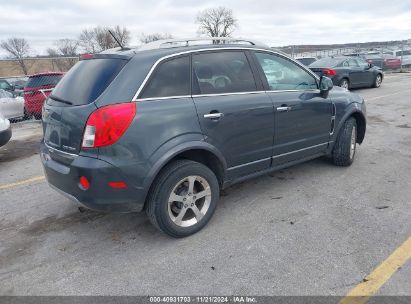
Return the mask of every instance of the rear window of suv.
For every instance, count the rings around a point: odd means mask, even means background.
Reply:
[[[44,86],[55,86],[60,81],[63,76],[64,75],[55,74],[53,75],[42,75],[30,77],[25,87],[32,88]]]
[[[69,102],[73,105],[82,105],[92,103],[98,98],[114,79],[125,65],[128,61],[126,60],[115,58],[102,58],[98,59],[83,60],[79,62],[69,70],[69,71],[53,90],[52,96]]]

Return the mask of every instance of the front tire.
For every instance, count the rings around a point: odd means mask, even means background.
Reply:
[[[176,238],[189,236],[201,230],[208,222],[211,218],[215,210],[219,197],[219,184],[216,176],[209,168],[200,163],[188,160],[179,160],[171,163],[164,168],[156,179],[149,195],[146,207],[146,212],[152,224],[161,231],[171,236]]]
[[[345,121],[339,133],[333,150],[332,157],[333,163],[338,166],[349,166],[353,163],[355,155],[356,150],[357,132],[357,127],[355,118],[351,117]]]

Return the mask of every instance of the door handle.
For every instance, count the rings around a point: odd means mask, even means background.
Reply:
[[[280,106],[282,107],[278,107],[276,108],[278,112],[287,112],[291,110],[292,108],[288,106]]]
[[[222,113],[211,113],[207,114],[204,114],[203,117],[209,119],[218,119],[223,117],[225,115]]]

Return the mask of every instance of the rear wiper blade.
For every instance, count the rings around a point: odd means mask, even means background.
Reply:
[[[50,95],[49,97],[54,100],[60,102],[70,105],[74,104],[73,103],[64,99],[58,97],[53,95]]]

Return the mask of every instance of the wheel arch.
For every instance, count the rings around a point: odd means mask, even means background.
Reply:
[[[217,178],[221,187],[224,181],[227,167],[225,159],[221,153],[213,146],[205,142],[194,142],[190,143],[186,143],[171,150],[165,155],[157,161],[156,161],[145,180],[143,188],[146,189],[146,198],[158,175],[167,165],[176,160],[181,159],[186,159],[195,161],[203,164],[213,171]]]
[[[357,111],[355,112],[353,112],[347,119],[350,117],[354,117],[356,121],[357,129],[357,143],[360,144],[363,142],[365,136],[366,126],[366,120],[364,116],[361,112]]]
[[[344,125],[345,121],[351,117],[352,117],[356,120],[357,130],[357,143],[360,144],[363,142],[365,136],[366,128],[366,119],[364,115],[359,109],[355,108],[354,108],[344,116],[341,120],[335,133],[335,139],[336,139],[341,130],[342,126]]]

